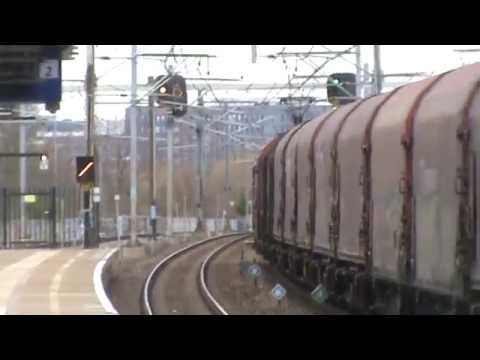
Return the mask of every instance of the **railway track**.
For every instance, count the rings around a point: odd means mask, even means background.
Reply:
[[[169,314],[208,314],[229,315],[226,311],[212,294],[208,286],[208,271],[210,262],[223,251],[232,245],[251,236],[251,233],[234,233],[210,238],[196,242],[177,251],[162,259],[152,270],[144,283],[141,299],[142,313],[146,315]]]

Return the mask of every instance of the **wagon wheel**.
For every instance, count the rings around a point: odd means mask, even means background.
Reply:
[[[345,294],[345,300],[349,306],[355,306],[355,302],[357,295],[357,289],[354,283],[354,281],[352,281],[348,283],[347,288]]]
[[[386,309],[386,314],[393,315],[400,315],[401,307],[401,299],[399,295],[400,294],[394,294],[389,300]]]

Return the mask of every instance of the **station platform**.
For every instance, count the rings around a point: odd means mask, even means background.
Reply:
[[[4,250],[0,251],[0,314],[6,315],[108,315],[96,291],[98,284],[94,284],[94,275],[96,266],[112,249],[107,248],[89,249],[67,248],[69,249],[46,249]]]

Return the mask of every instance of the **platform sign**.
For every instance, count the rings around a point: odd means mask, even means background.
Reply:
[[[277,301],[280,301],[285,297],[287,292],[285,288],[279,284],[276,284],[274,288],[272,289],[271,294]]]
[[[57,109],[61,100],[62,90],[62,73],[61,69],[62,59],[61,49],[54,47],[46,47],[39,52],[29,56],[25,55],[21,56],[20,49],[17,53],[13,45],[11,49],[0,51],[0,103],[29,103],[46,104],[47,109],[51,111]]]
[[[317,303],[322,304],[326,301],[328,297],[328,293],[326,288],[321,284],[320,284],[311,292],[311,296]]]

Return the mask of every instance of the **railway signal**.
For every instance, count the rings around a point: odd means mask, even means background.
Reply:
[[[327,91],[328,101],[333,104],[338,105],[343,105],[354,101],[356,96],[356,75],[352,73],[334,73],[329,76],[327,80]]]
[[[156,93],[156,100],[159,105],[171,108],[173,116],[178,117],[184,116],[187,111],[187,91],[186,80],[181,76],[177,74],[169,76],[164,84],[160,86]],[[161,81],[167,77],[163,75],[157,78],[156,81]]]
[[[94,185],[95,177],[95,167],[94,160],[93,156],[78,156],[76,160],[77,169],[76,176],[77,181],[82,185],[88,186],[90,187]]]

